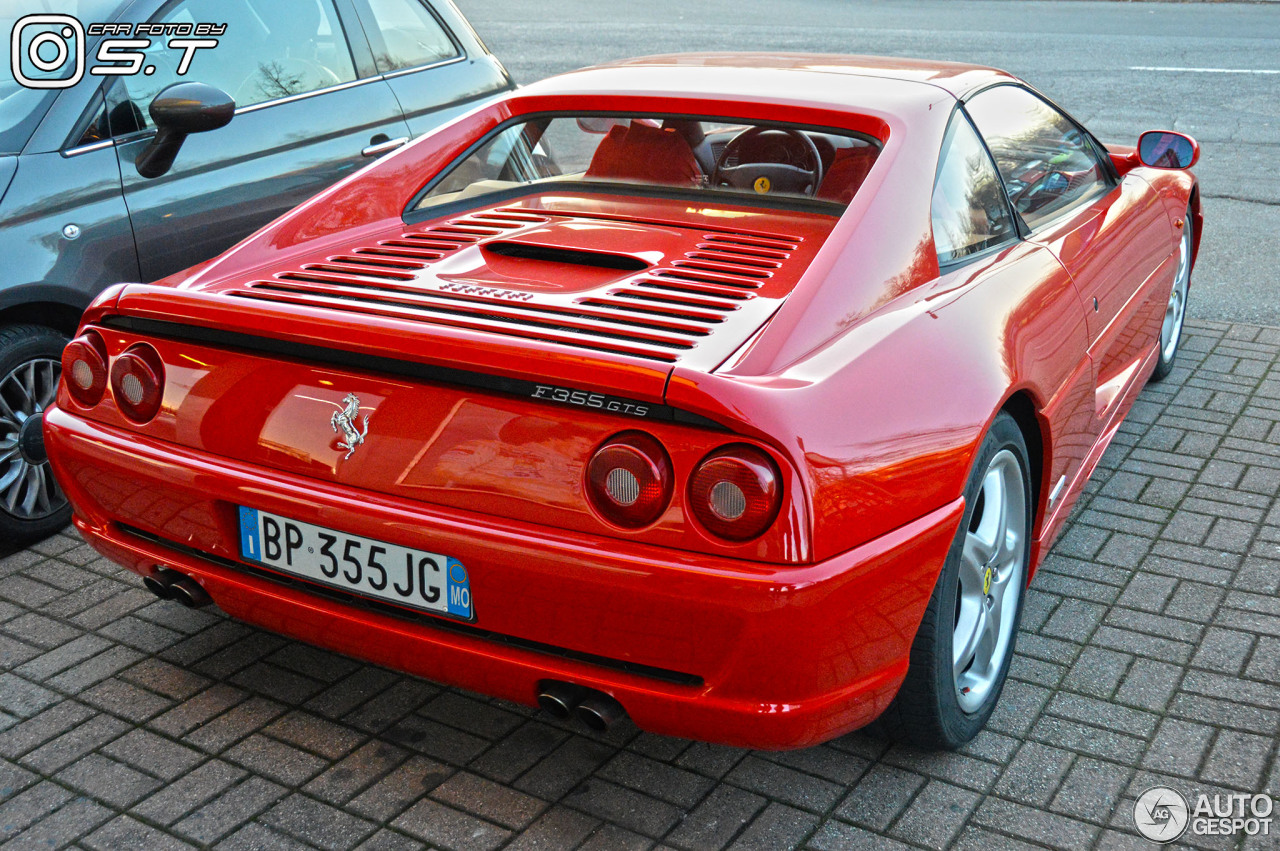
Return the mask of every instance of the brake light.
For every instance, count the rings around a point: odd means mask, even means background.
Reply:
[[[595,452],[587,466],[586,488],[590,501],[597,511],[613,524],[628,528],[638,528],[649,525],[659,517],[669,504],[673,488],[673,475],[669,457],[657,440],[642,432],[632,431],[618,434],[608,440]]]
[[[778,469],[770,457],[758,448],[745,445],[735,445],[720,449],[708,456],[699,464],[690,480],[690,509],[702,526],[715,535],[733,541],[745,541],[757,537],[771,525],[780,510],[782,491]]]
[[[129,419],[140,424],[150,421],[159,410],[163,395],[164,379],[163,363],[155,349],[146,344],[135,344],[115,359],[111,369],[111,385],[113,396],[122,413]]]
[[[106,389],[108,376],[106,346],[100,335],[93,331],[89,331],[70,342],[64,349],[62,356],[62,371],[68,391],[74,400],[85,407],[93,407],[100,401]]]

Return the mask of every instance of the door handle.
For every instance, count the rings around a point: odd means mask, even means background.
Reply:
[[[409,137],[406,136],[374,142],[362,149],[361,153],[363,157],[373,158],[401,147],[409,141]]]

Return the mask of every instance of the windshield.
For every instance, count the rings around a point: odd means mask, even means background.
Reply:
[[[12,47],[14,36],[18,41],[19,77],[15,77],[11,56],[0,68],[0,155],[20,152],[55,97],[59,89],[24,86],[23,81],[45,82],[71,79],[87,57],[85,33],[89,24],[113,20],[122,0],[26,0],[22,3],[0,2],[0,39]],[[18,28],[17,22],[30,16],[45,17],[46,21],[31,21]]]
[[[736,203],[785,199],[814,199],[837,205],[848,205],[879,152],[878,142],[859,134],[778,124],[741,122],[683,116],[594,115],[537,117],[507,127],[453,165],[418,201],[416,209],[501,193],[519,193],[530,189],[616,185],[729,194]]]

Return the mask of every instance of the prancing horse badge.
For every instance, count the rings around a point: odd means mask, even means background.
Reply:
[[[357,447],[363,443],[368,430],[368,416],[363,417],[363,423],[357,428],[360,417],[360,402],[356,394],[350,393],[343,400],[345,407],[341,410],[334,413],[331,418],[331,425],[335,433],[342,434],[343,441],[338,443],[338,448],[348,450],[344,459],[349,459]]]

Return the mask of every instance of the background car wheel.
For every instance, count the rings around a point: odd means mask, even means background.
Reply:
[[[965,489],[965,512],[912,647],[908,674],[897,696],[875,725],[887,737],[928,749],[954,749],[970,741],[983,727],[994,708],[1006,678],[1020,619],[1029,563],[1032,510],[1028,455],[1022,435],[1013,417],[1001,411],[981,445]]]
[[[1192,210],[1188,209],[1179,246],[1179,258],[1175,280],[1162,323],[1159,341],[1159,359],[1150,380],[1156,383],[1171,374],[1179,343],[1184,321],[1192,267],[1192,257],[1194,242]]]
[[[70,522],[71,509],[47,462],[34,463],[23,453],[21,444],[25,429],[37,427],[26,423],[53,403],[61,368],[61,353],[68,340],[59,333],[43,326],[19,325],[0,328],[0,540],[6,544],[23,545],[53,534]]]

